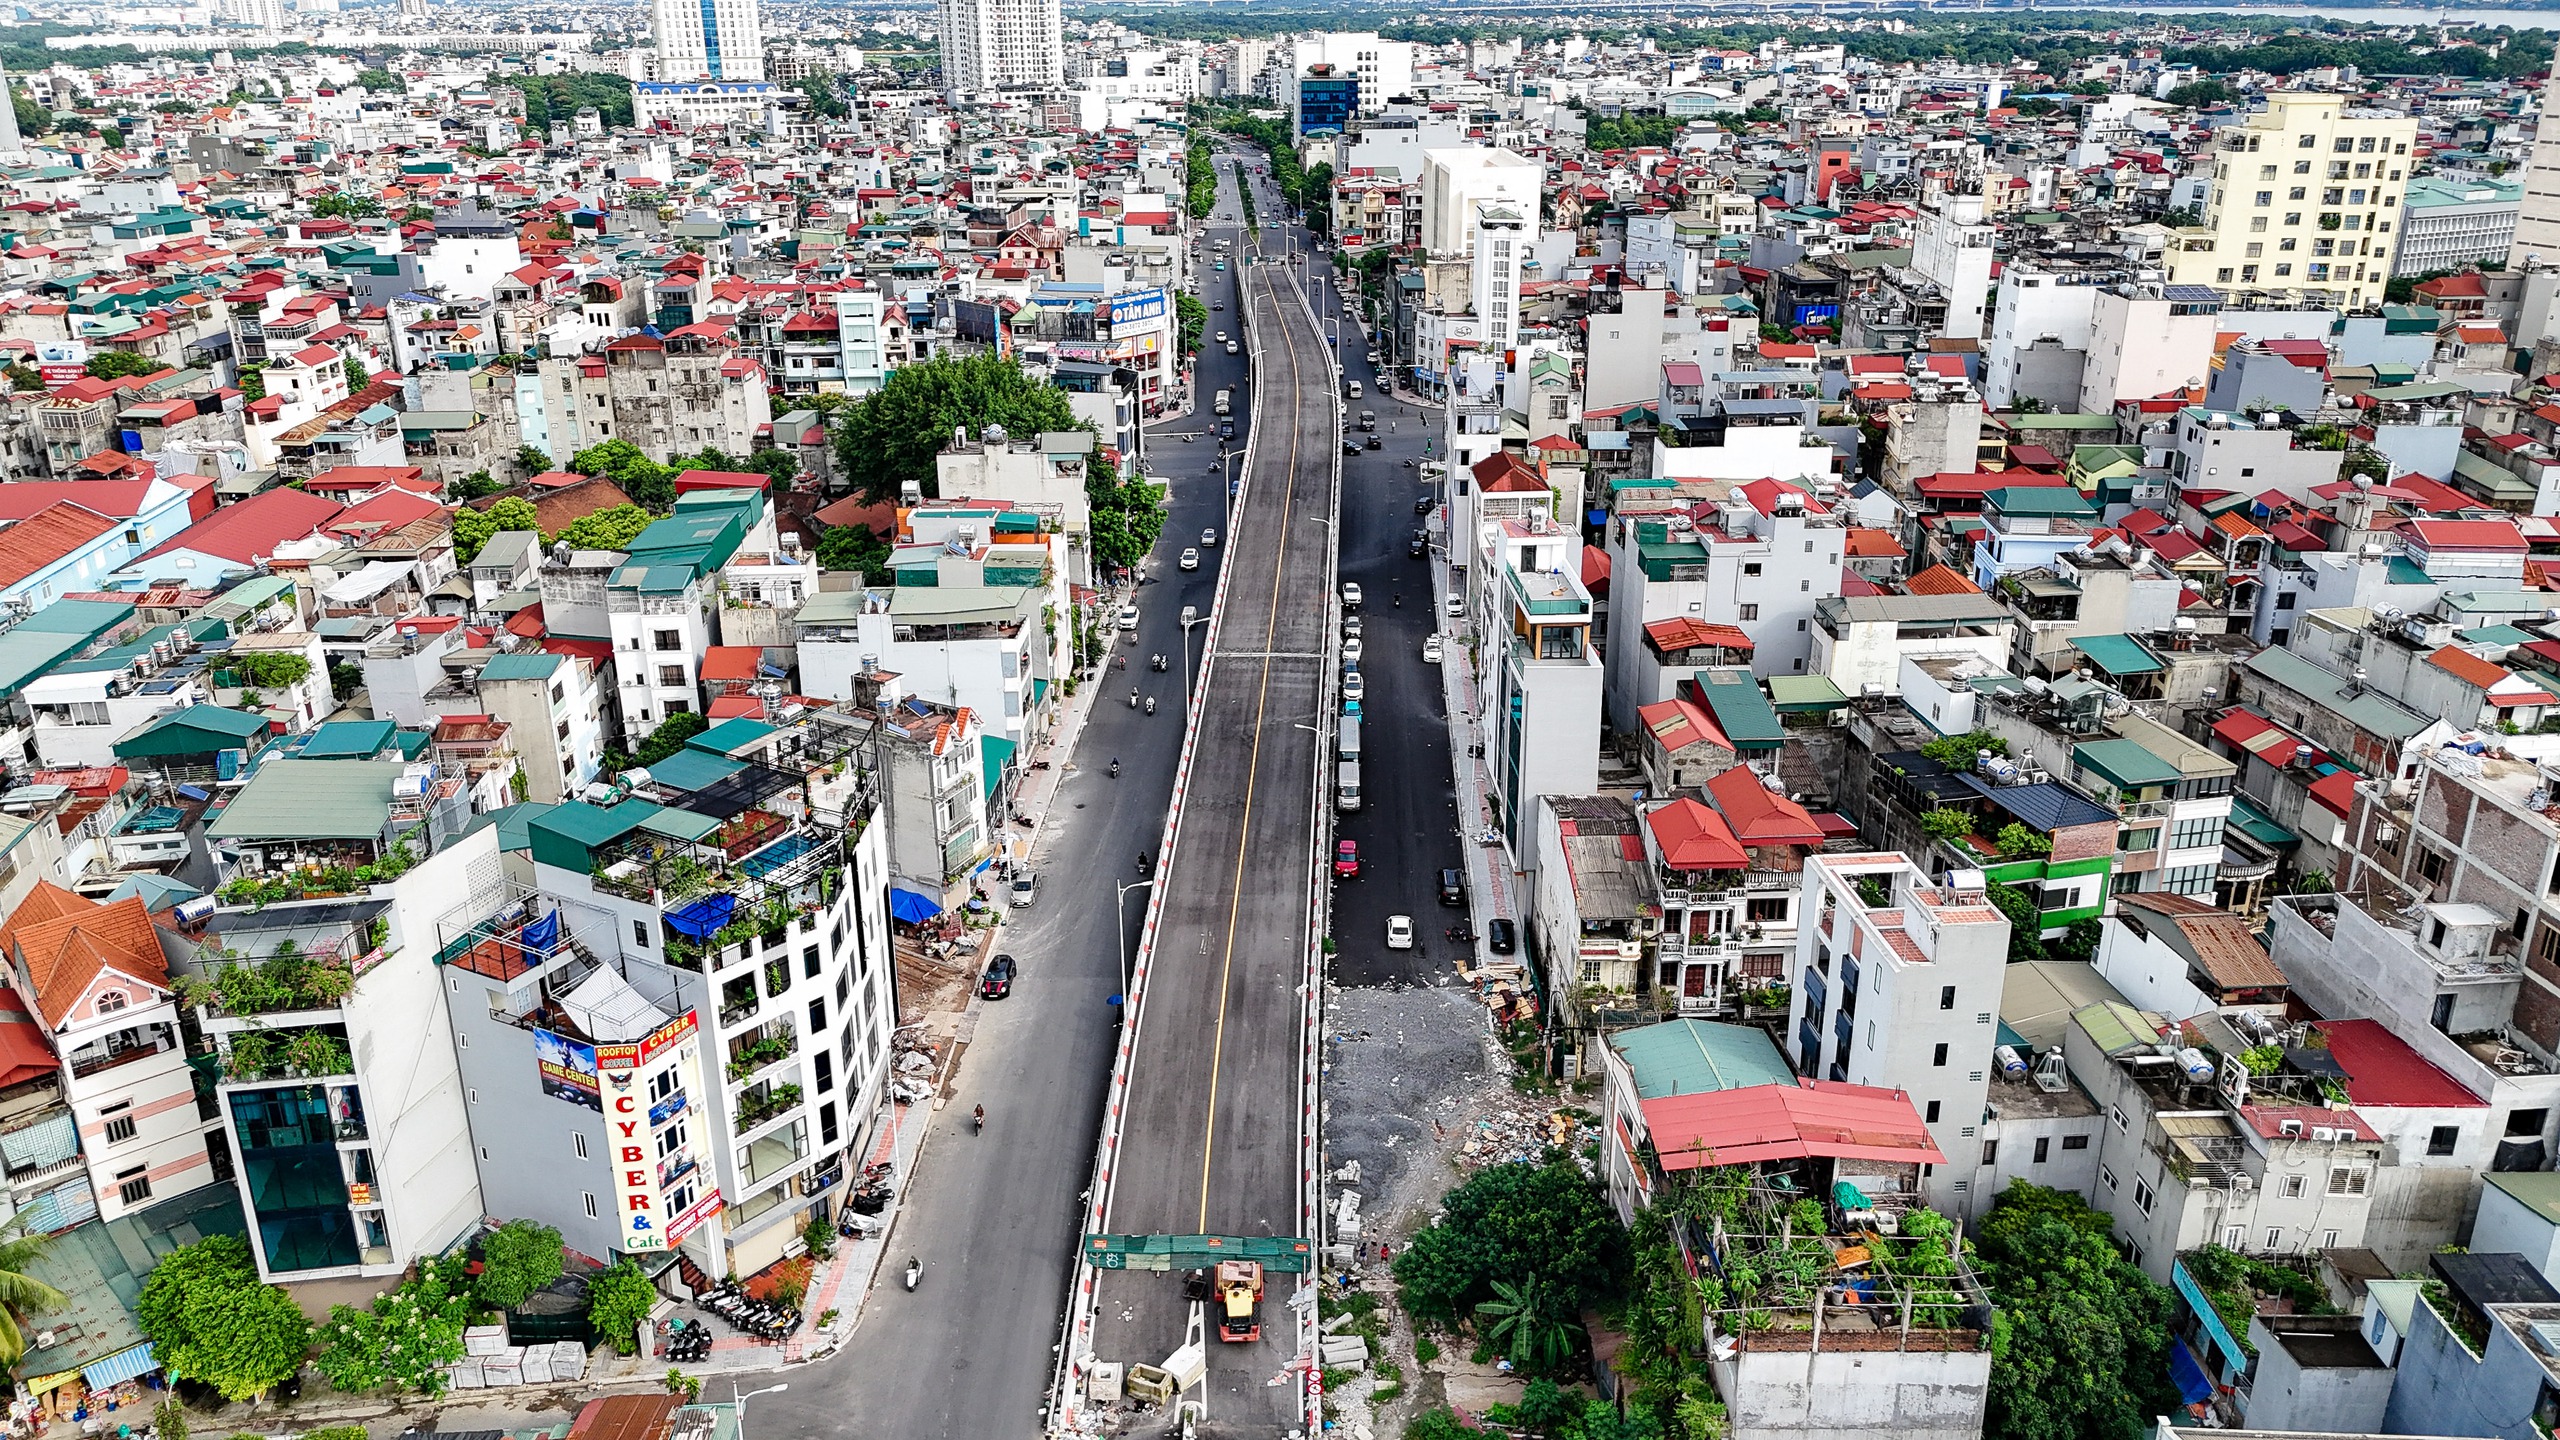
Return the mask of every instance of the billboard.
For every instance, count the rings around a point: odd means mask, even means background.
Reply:
[[[689,1151],[672,1151],[661,1164],[653,1151],[652,1132],[685,1112],[684,1096],[701,1083],[697,1053],[685,1044],[698,1034],[698,1014],[689,1010],[637,1042],[596,1046],[593,1063],[601,1083],[608,1143],[613,1153],[614,1195],[621,1250],[628,1252],[662,1251],[720,1208],[716,1185],[679,1215],[666,1211],[666,1189],[697,1168]],[[648,1098],[652,1080],[672,1071],[668,1093],[653,1104]]]
[[[86,376],[85,366],[90,357],[90,350],[86,342],[77,340],[38,341],[35,348],[35,363],[48,391],[58,391],[65,386]]]
[[[602,1110],[598,1073],[598,1049],[545,1029],[534,1029],[534,1048],[542,1091],[549,1096],[592,1109]]]
[[[1109,323],[1116,335],[1122,327],[1152,320],[1161,320],[1172,307],[1164,287],[1151,287],[1146,289],[1129,291],[1111,297],[1109,304]]]

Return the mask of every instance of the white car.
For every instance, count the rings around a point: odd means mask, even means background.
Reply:
[[[1010,889],[1010,903],[1013,908],[1028,908],[1035,902],[1037,890],[1037,876],[1028,870],[1017,873],[1013,878]]]
[[[1239,354],[1239,348],[1237,343],[1231,340],[1225,343],[1224,349],[1226,354],[1233,356]]]
[[[1227,331],[1221,330],[1216,333],[1216,340],[1221,344],[1229,343],[1229,337]]]
[[[1364,650],[1364,641],[1357,635],[1347,638],[1342,644],[1342,659],[1347,664],[1357,664],[1361,658]]]
[[[1181,553],[1179,560],[1179,568],[1184,571],[1196,571],[1200,564],[1200,554],[1197,549],[1187,547]]]
[[[1445,614],[1454,618],[1463,617],[1465,613],[1465,603],[1463,597],[1459,595],[1453,594],[1445,598],[1444,605]]]
[[[1201,537],[1200,543],[1203,548],[1213,548],[1217,543],[1217,533],[1214,528],[1204,528]]]
[[[1132,603],[1121,608],[1118,619],[1118,628],[1123,631],[1133,631],[1138,627],[1140,615],[1139,608]]]
[[[1345,701],[1356,703],[1363,701],[1365,697],[1365,684],[1360,673],[1355,670],[1345,675],[1342,688],[1342,696]]]
[[[1420,655],[1424,664],[1437,664],[1442,662],[1445,653],[1443,637],[1435,633],[1425,638]]]
[[[1409,915],[1397,914],[1389,916],[1386,925],[1386,947],[1392,950],[1410,950],[1414,947],[1415,934],[1413,922]]]
[[[1343,622],[1343,629],[1346,636],[1358,637],[1364,633],[1364,624],[1363,619],[1357,612],[1345,616]]]
[[[1357,610],[1362,605],[1362,594],[1360,586],[1353,582],[1345,582],[1341,588],[1341,599],[1345,610]]]

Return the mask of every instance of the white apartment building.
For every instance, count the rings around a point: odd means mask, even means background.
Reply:
[[[2215,289],[2199,283],[2165,285],[2143,282],[2102,287],[2092,297],[2090,327],[2077,412],[2105,415],[2122,399],[2152,399],[2172,391],[2201,386],[2208,383],[2222,297]]]
[[[709,80],[732,81],[760,81],[764,79],[763,36],[758,0],[653,0],[651,11],[652,34],[656,44],[656,78],[661,81]]]
[[[1528,518],[1478,520],[1472,563],[1469,628],[1487,641],[1476,652],[1484,710],[1477,718],[1493,783],[1489,796],[1498,830],[1515,861],[1531,854],[1539,795],[1590,795],[1598,790],[1598,743],[1603,693],[1602,661],[1591,637],[1593,601],[1581,581],[1579,535],[1554,523],[1543,494],[1528,499]]]
[[[1810,855],[1805,862],[1788,1037],[1799,1075],[1905,1091],[1951,1166],[1923,1177],[1922,1189],[1933,1209],[1969,1218],[1987,1208],[1992,1196],[1970,1193],[1971,1158],[1979,1155],[2011,926],[1986,895],[1980,871],[1957,871],[1953,886],[1938,888],[1906,856],[1896,854]],[[1862,884],[1871,894],[1880,886],[1884,903],[1872,904],[1861,893]]]
[[[2077,403],[2081,371],[2091,348],[2099,284],[2112,277],[2106,272],[2044,268],[2022,258],[2005,266],[2001,274],[1983,366],[1984,399],[1991,410],[2007,410],[2020,396],[2032,396],[2051,405]]]
[[[1365,116],[1379,114],[1389,98],[1410,92],[1414,76],[1413,45],[1409,42],[1383,40],[1377,32],[1330,32],[1300,37],[1291,42],[1293,75],[1304,76],[1316,65],[1329,65],[1358,79],[1358,113]]]
[[[1513,151],[1481,146],[1428,149],[1422,152],[1422,244],[1430,257],[1453,258],[1470,255],[1483,208],[1491,205],[1531,221],[1540,214],[1545,173],[1542,163]]]
[[[1065,69],[1062,16],[1059,0],[940,0],[939,15],[942,65],[946,92],[952,96],[998,89],[1056,87],[1064,83]]]
[[[2275,92],[2245,123],[2220,129],[2202,226],[2173,232],[2168,255],[2171,282],[2298,297],[2307,303],[2354,311],[2381,302],[2388,277],[2418,123],[2414,115],[2356,108],[2342,95],[2312,92]]]
[[[1765,479],[1747,483],[1684,481],[1673,490],[1627,491],[1606,531],[1611,562],[1608,697],[1612,729],[1635,733],[1638,707],[1665,699],[1684,673],[1663,667],[1643,638],[1646,625],[1679,618],[1738,630],[1749,640],[1753,671],[1762,676],[1805,673],[1813,652],[1813,622],[1819,602],[1837,596],[1846,531],[1840,518],[1796,488]]]
[[[1946,298],[1946,317],[1942,334],[1949,338],[1979,339],[1985,330],[1985,307],[1991,286],[1993,227],[1985,221],[1979,195],[1945,195],[1933,207],[1922,210],[1915,236],[1912,269],[1937,285]]]

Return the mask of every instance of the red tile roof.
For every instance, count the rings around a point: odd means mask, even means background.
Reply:
[[[281,486],[224,507],[150,551],[143,558],[148,559],[183,550],[212,555],[246,565],[272,554],[279,545],[309,536],[339,514],[343,508],[334,500]]]
[[[1683,797],[1647,813],[1645,819],[1667,866],[1682,871],[1733,870],[1748,869],[1749,857],[1721,815],[1693,798]],[[1654,724],[1653,713],[1687,703],[1675,701],[1641,708],[1649,725]],[[1693,723],[1699,716],[1685,716],[1682,723]],[[1710,720],[1705,728],[1714,730]]]
[[[1746,845],[1821,844],[1825,839],[1821,828],[1803,806],[1766,787],[1758,773],[1740,766],[1717,775],[1704,787],[1711,801],[1733,826],[1736,835]]]
[[[144,901],[138,896],[107,904],[90,901],[40,880],[0,932],[0,942],[18,957],[35,989],[38,1012],[49,1025],[59,1029],[102,974],[111,973],[164,991],[168,985],[167,967]]]
[[[1753,640],[1736,626],[1706,622],[1689,617],[1675,617],[1648,623],[1644,628],[1647,639],[1662,651],[1673,652],[1712,646],[1751,652],[1755,647]]]
[[[1673,1171],[1818,1157],[1912,1164],[1947,1163],[1906,1095],[1899,1090],[1806,1079],[1797,1086],[1767,1085],[1641,1101],[1641,1109],[1662,1169]]]
[[[123,523],[64,500],[0,530],[0,587],[14,586],[54,564],[75,557],[83,546],[119,528]]]
[[[1933,565],[1911,577],[1904,585],[1905,592],[1914,595],[1979,594],[1984,593],[1971,580],[1944,563]]]
[[[2426,657],[2428,663],[2485,690],[2509,678],[2510,671],[2448,643]]]

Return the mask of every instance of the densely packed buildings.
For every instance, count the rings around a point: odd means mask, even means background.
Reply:
[[[60,1231],[212,1187],[236,1189],[266,1278],[392,1277],[494,1215],[539,1218],[588,1254],[675,1247],[709,1276],[768,1267],[877,1145],[896,1021],[890,892],[957,901],[1002,835],[1024,748],[1054,731],[1100,591],[1086,467],[1144,468],[1146,423],[1188,409],[1194,127],[1250,111],[1284,137],[1384,373],[1432,406],[1431,482],[1465,635],[1489,829],[1508,871],[1545,1065],[1602,1085],[1607,1186],[1629,1216],[1696,1157],[1712,1111],[1754,1105],[1873,1202],[1977,1220],[2013,1178],[2084,1195],[2142,1269],[2181,1286],[2181,1326],[2227,1420],[2355,1433],[2448,1425],[2428,1397],[2467,1385],[2560,1387],[2548,1340],[2446,1351],[2443,1333],[2537,1327],[2560,1279],[2550,1172],[2560,1135],[2560,413],[2560,160],[2532,85],[2446,74],[2196,74],[2155,19],[2075,68],[1864,59],[1859,21],[1742,49],[1563,39],[1431,45],[1360,33],[1166,43],[1035,0],[942,0],[939,77],[782,25],[754,0],[658,3],[644,27],[444,45],[424,20],[330,50],[255,49],[305,12],[224,4],[240,50],[50,68],[11,78],[54,123],[0,140],[0,903],[0,1144],[13,1212]],[[829,425],[906,366],[992,352],[1059,386],[1087,433],[951,436],[933,497],[849,495]],[[2374,1322],[2344,1335],[2277,1316],[2238,1336],[2192,1298],[2181,1256],[2207,1245],[2303,1267]],[[642,1087],[660,1128],[650,1166],[611,1165],[599,1086]],[[1905,1378],[1980,1402],[1981,1366],[1905,1347]],[[2389,1278],[2465,1241],[2475,1258],[2432,1300]],[[865,527],[883,544],[870,575],[819,563],[829,533]],[[540,523],[491,535],[482,513],[512,501]],[[631,767],[660,725],[708,722]],[[1798,1430],[1849,1433],[1813,1399]]]

